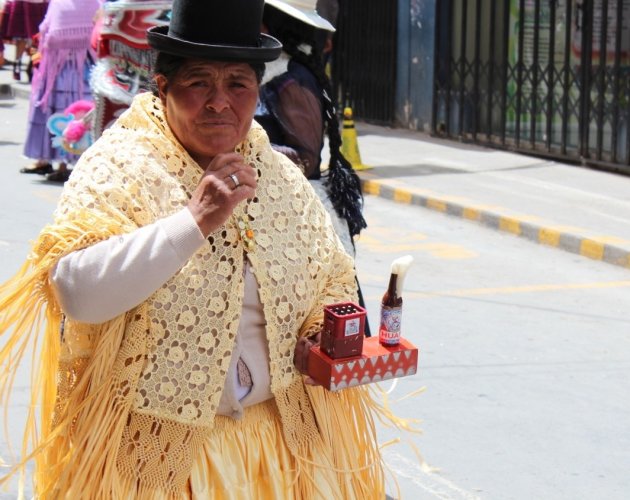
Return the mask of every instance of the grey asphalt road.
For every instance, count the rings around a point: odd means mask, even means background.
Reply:
[[[357,267],[373,327],[377,324],[379,301],[385,289],[391,260],[408,253],[416,259],[405,280],[402,333],[421,348],[418,374],[398,381],[396,387],[383,383],[393,402],[423,387],[425,392],[392,404],[398,416],[421,419],[422,435],[414,436],[381,429],[384,442],[399,436],[402,443],[384,448],[384,457],[397,476],[404,498],[528,500],[627,499],[630,492],[630,399],[627,395],[630,367],[630,273],[625,269],[533,243],[461,219],[368,196],[365,206],[369,226],[358,244]],[[415,445],[425,461],[424,468],[411,447]]]

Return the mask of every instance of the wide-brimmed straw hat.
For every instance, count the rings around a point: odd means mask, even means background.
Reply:
[[[318,29],[334,32],[335,28],[331,23],[319,15],[316,9],[316,0],[266,0],[266,4],[284,12],[292,17]]]
[[[172,6],[171,23],[167,26],[153,27],[147,31],[147,39],[150,46],[158,51],[182,57],[235,62],[264,63],[275,59],[281,54],[282,44],[271,36],[261,33],[261,26],[264,0],[174,0]]]

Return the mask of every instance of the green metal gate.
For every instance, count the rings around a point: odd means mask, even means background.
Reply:
[[[572,161],[630,173],[630,0],[441,0],[437,2],[436,43],[432,132],[439,135],[549,157]]]

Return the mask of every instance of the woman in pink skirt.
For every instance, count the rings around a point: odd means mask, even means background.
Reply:
[[[47,180],[64,182],[70,174],[66,164],[76,161],[76,156],[52,146],[52,136],[47,127],[48,118],[54,113],[62,112],[69,106],[79,100],[91,100],[91,92],[89,84],[89,76],[96,57],[90,43],[94,17],[99,5],[98,0],[51,0],[46,16],[40,27],[41,38],[39,48],[41,59],[33,78],[27,138],[24,147],[24,155],[36,160],[34,164],[21,170],[22,173],[48,174]],[[59,169],[53,173],[52,161],[59,161]]]

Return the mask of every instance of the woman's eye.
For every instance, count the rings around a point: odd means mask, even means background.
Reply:
[[[204,80],[192,80],[189,85],[192,87],[202,87],[207,86],[207,82]]]

